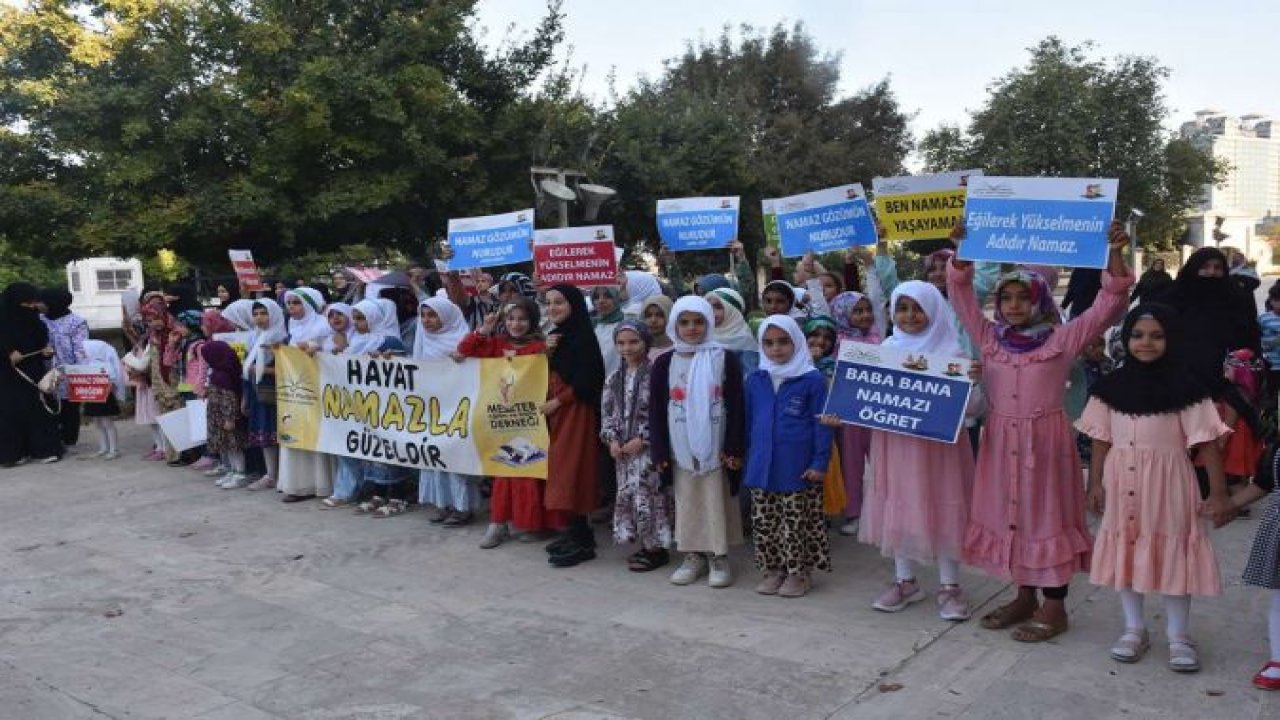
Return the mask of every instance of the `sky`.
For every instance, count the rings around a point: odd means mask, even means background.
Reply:
[[[1199,109],[1211,108],[1236,116],[1258,111],[1280,118],[1280,63],[1276,62],[1276,39],[1280,26],[1280,2],[1221,0],[1210,2],[1131,0],[1052,2],[1032,0],[936,0],[731,0],[565,0],[566,38],[576,65],[587,67],[582,89],[601,100],[606,98],[608,72],[614,71],[621,91],[642,75],[658,76],[664,59],[680,55],[689,40],[716,39],[725,25],[766,27],[802,21],[820,48],[842,56],[842,91],[849,95],[888,76],[903,110],[914,115],[912,126],[917,138],[942,123],[965,125],[969,111],[981,106],[988,83],[1027,62],[1026,49],[1052,33],[1072,44],[1094,41],[1098,58],[1129,54],[1154,56],[1172,72],[1166,83],[1167,125],[1172,131]],[[491,44],[503,41],[514,23],[516,37],[533,29],[546,8],[541,0],[479,0],[476,20]]]

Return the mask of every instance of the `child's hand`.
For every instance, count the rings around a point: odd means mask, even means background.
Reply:
[[[973,361],[968,372],[968,377],[972,383],[976,384],[981,382],[982,374],[982,366],[981,362]]]
[[[554,351],[558,345],[558,343],[560,336],[557,334],[550,334],[546,339],[546,347],[548,352]]]
[[[722,463],[728,470],[735,471],[742,469],[742,460],[738,457],[724,455],[726,456],[722,456]]]
[[[497,312],[494,312],[487,315],[484,320],[479,334],[486,336],[493,334],[497,326],[499,317]]]
[[[816,470],[810,469],[804,472],[802,476],[803,480],[810,483],[818,483],[824,481],[824,474]]]
[[[451,246],[447,243],[441,243],[441,259],[448,261],[452,259],[455,255],[455,252]]]
[[[622,446],[616,441],[611,441],[609,444],[609,451],[612,458],[616,460],[622,459],[623,450]]]
[[[972,265],[973,262],[959,259],[958,255],[964,239],[966,236],[966,230],[963,218],[956,222],[951,231],[949,237],[956,247],[956,256],[952,257],[951,262],[957,269],[966,269]]]
[[[1219,494],[1211,494],[1203,504],[1201,513],[1211,518],[1215,528],[1223,527],[1234,519],[1237,510],[1232,504],[1229,497],[1224,493]]]
[[[645,442],[640,438],[634,438],[621,446],[620,451],[623,456],[631,457],[638,456],[644,450]]]
[[[736,259],[746,261],[745,246],[735,237],[728,246],[728,250]]]
[[[466,356],[456,351],[448,353],[450,358],[457,363],[461,363],[465,361]]]
[[[1109,229],[1108,238],[1108,247],[1114,250],[1118,249],[1122,250],[1128,247],[1130,241],[1130,237],[1124,227],[1124,223],[1117,220],[1113,220]]]
[[[543,414],[548,417],[552,416],[560,408],[560,404],[558,400],[553,398],[553,399],[547,401],[540,405],[538,409]]]
[[[839,417],[833,414],[822,414],[817,416],[819,424],[820,424],[826,427],[833,428],[841,428],[841,422]]]
[[[1105,491],[1100,484],[1089,488],[1087,496],[1087,505],[1090,511],[1098,516],[1103,516],[1105,508]]]

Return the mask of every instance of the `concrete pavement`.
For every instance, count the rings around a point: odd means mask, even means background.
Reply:
[[[891,562],[850,538],[834,537],[836,572],[821,575],[811,596],[797,600],[757,596],[748,550],[734,555],[739,582],[728,590],[671,586],[666,569],[647,575],[626,572],[623,550],[604,544],[600,559],[567,571],[549,568],[540,544],[510,543],[490,552],[477,549],[484,525],[455,530],[429,526],[420,512],[382,520],[317,509],[317,502],[283,505],[274,492],[221,491],[199,474],[138,461],[147,438],[130,422],[122,422],[126,458],[110,463],[77,461],[0,471],[0,720],[107,718],[201,718],[205,720],[456,718],[661,718],[1217,718],[1247,720],[1280,717],[1280,697],[1252,689],[1248,681],[1266,657],[1265,594],[1238,582],[1256,520],[1241,520],[1214,535],[1227,584],[1224,596],[1193,606],[1193,632],[1200,641],[1204,672],[1184,677],[1166,670],[1159,601],[1149,603],[1154,649],[1140,665],[1124,666],[1107,659],[1106,649],[1121,627],[1115,594],[1077,582],[1072,591],[1074,630],[1051,643],[1030,647],[970,623],[939,621],[930,601],[890,616],[868,607],[891,573]],[[966,586],[980,613],[1004,595],[1002,584],[970,574]],[[925,572],[925,587],[936,588],[936,576]]]

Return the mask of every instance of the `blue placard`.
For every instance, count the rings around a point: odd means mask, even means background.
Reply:
[[[1097,268],[1106,267],[1108,251],[1108,230],[1115,211],[1116,180],[1102,180],[1054,178],[1013,178],[987,177],[971,181],[965,209],[966,237],[959,252],[961,259],[994,262]]]
[[[876,229],[865,197],[859,197],[789,212],[781,211],[776,214],[782,255],[789,257],[801,256],[810,251],[819,254],[861,245],[874,245],[877,240]]]
[[[962,426],[972,386],[967,377],[969,360],[905,353],[885,347],[846,342],[842,344],[825,412],[837,416],[845,423],[941,442],[954,443]]]
[[[532,261],[533,215],[532,209],[521,212],[475,218],[450,220],[447,239],[453,255],[448,262],[450,269],[466,269],[490,267]]]
[[[662,242],[673,252],[689,251],[724,248],[730,244],[737,235],[738,221],[738,208],[721,208],[664,212],[660,203],[657,218],[657,226]]]

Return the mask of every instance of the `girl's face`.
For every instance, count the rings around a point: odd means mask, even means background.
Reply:
[[[518,339],[523,337],[529,334],[531,330],[531,325],[529,317],[524,308],[516,306],[507,311],[504,320],[505,327],[510,337]]]
[[[328,315],[329,324],[331,329],[336,333],[345,333],[350,327],[350,322],[345,314],[333,310]]]
[[[184,338],[189,336],[192,333],[189,327],[183,323],[177,323],[174,328],[174,333],[180,337]]]
[[[1142,317],[1135,322],[1128,339],[1127,348],[1130,355],[1141,362],[1150,363],[1158,360],[1165,354],[1167,347],[1167,341],[1164,329],[1153,317]]]
[[[216,293],[221,303],[225,304],[230,301],[230,291],[224,286],[219,285],[217,288]]]
[[[925,274],[925,280],[936,287],[945,292],[946,286],[946,262],[940,259],[930,262]]]
[[[286,308],[291,319],[300,320],[305,316],[305,309],[302,299],[296,296],[291,296],[286,299]]]
[[[841,291],[836,282],[834,277],[828,274],[821,274],[818,278],[821,285],[822,293],[825,299],[828,303]]]
[[[770,326],[765,332],[761,341],[763,354],[773,363],[782,364],[790,361],[796,350],[789,334],[785,331],[775,326]]]
[[[154,317],[148,321],[148,326],[153,330],[158,331],[164,329],[165,325],[165,320],[161,317]]]
[[[828,356],[834,348],[835,340],[829,331],[825,329],[821,329],[810,334],[807,338],[807,346],[813,360],[818,361]]]
[[[1014,327],[1022,327],[1031,322],[1033,306],[1030,287],[1021,282],[1009,282],[1001,287],[997,300],[1001,312],[1006,320]]]
[[[356,310],[352,313],[353,322],[357,332],[364,334],[370,332],[370,328],[367,318],[360,311]]]
[[[1280,314],[1280,296],[1269,296],[1267,300],[1267,308],[1274,313]]]
[[[922,308],[914,299],[906,296],[899,296],[894,308],[894,323],[897,328],[905,333],[914,335],[922,333],[928,328],[929,320]]]
[[[268,328],[270,324],[270,314],[264,307],[256,307],[252,309],[252,319],[255,326],[259,329],[264,330]]]
[[[591,296],[592,302],[599,317],[605,317],[611,314],[617,310],[617,302],[606,292],[597,290]]]
[[[646,327],[654,337],[665,334],[667,318],[661,307],[657,305],[650,305],[645,311],[643,317]]]
[[[623,330],[616,335],[615,344],[620,356],[630,364],[639,364],[647,353],[647,349],[639,334],[631,330]]]
[[[707,333],[707,326],[705,317],[699,313],[689,312],[682,312],[677,319],[677,333],[681,341],[691,344],[698,344],[702,342]]]
[[[500,302],[506,304],[514,301],[519,295],[518,289],[515,283],[509,281],[504,282],[500,285],[498,295]]]
[[[1217,258],[1211,258],[1202,265],[1198,271],[1198,276],[1205,278],[1220,278],[1226,276],[1226,269],[1222,261]]]
[[[850,312],[849,317],[850,324],[854,327],[864,331],[868,330],[874,325],[874,316],[873,309],[869,300],[863,298],[857,302]]]
[[[547,292],[546,297],[547,303],[547,315],[549,320],[556,325],[561,325],[567,322],[572,314],[572,307],[566,297],[560,291],[552,290]]]
[[[720,327],[724,324],[725,316],[725,310],[721,300],[713,295],[706,298],[713,310],[713,317],[716,327]]]
[[[434,333],[439,332],[442,328],[443,323],[437,312],[433,310],[430,306],[422,306],[419,310],[420,320],[423,328],[428,332]]]
[[[285,283],[281,282],[276,282],[274,286],[274,290],[277,295],[284,293],[287,289]]]
[[[762,310],[768,315],[780,314],[785,315],[789,314],[794,302],[794,295],[788,293],[786,294],[781,290],[772,288],[762,293],[761,304]]]

